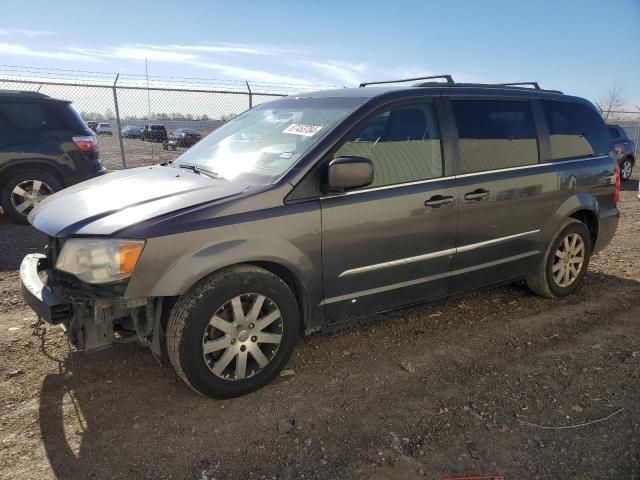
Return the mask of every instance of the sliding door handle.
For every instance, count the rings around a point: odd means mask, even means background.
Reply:
[[[435,195],[425,201],[424,205],[428,207],[437,208],[443,205],[453,203],[454,199],[452,196]]]
[[[486,199],[490,197],[490,193],[488,190],[482,189],[477,189],[477,190],[467,193],[464,195],[464,199],[468,201],[480,201]]]

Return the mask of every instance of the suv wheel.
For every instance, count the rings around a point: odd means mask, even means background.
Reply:
[[[180,298],[172,310],[167,327],[167,348],[170,360],[178,375],[198,393],[213,398],[230,398],[248,393],[264,386],[277,376],[291,356],[299,335],[299,314],[295,296],[285,282],[275,275],[263,269],[251,266],[240,266],[218,272],[203,280]]]
[[[631,176],[633,169],[633,161],[629,158],[624,158],[620,166],[620,170],[621,178],[624,181],[628,181]]]
[[[539,271],[526,279],[528,287],[535,293],[548,298],[563,297],[573,293],[582,282],[587,271],[592,248],[590,231],[582,222],[574,219],[569,219],[564,223],[560,232],[546,250]]]
[[[27,224],[27,215],[40,203],[48,196],[61,189],[62,185],[55,177],[47,172],[35,169],[37,170],[26,171],[18,174],[9,179],[4,185],[0,194],[4,211],[15,220],[20,223]]]

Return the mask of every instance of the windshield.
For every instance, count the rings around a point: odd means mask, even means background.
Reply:
[[[292,166],[316,143],[323,137],[341,120],[367,99],[361,98],[288,98],[263,104],[242,114],[216,130],[178,158],[175,162],[177,166],[194,166],[224,179],[263,185],[272,183]]]

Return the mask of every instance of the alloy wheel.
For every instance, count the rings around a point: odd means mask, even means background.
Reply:
[[[622,163],[621,170],[621,175],[623,179],[627,180],[631,176],[633,165],[631,161],[627,159]]]
[[[585,245],[581,236],[575,233],[571,233],[562,240],[555,253],[552,269],[552,272],[555,283],[559,286],[565,288],[574,283],[578,277],[583,267],[585,258]]]
[[[11,199],[12,205],[16,211],[25,216],[47,197],[53,193],[53,189],[41,180],[24,180],[14,187],[11,193]]]
[[[202,343],[203,355],[208,368],[217,376],[223,379],[234,381],[250,378],[266,367],[275,355],[282,340],[283,324],[280,310],[272,300],[263,295],[252,293],[237,296],[225,302],[214,314],[205,329]]]

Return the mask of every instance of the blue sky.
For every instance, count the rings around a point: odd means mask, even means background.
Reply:
[[[11,8],[3,8],[0,20],[0,64],[140,74],[144,72],[144,57],[148,58],[151,74],[250,80],[279,83],[310,83],[328,85],[352,85],[362,80],[388,79],[421,74],[452,73],[457,80],[487,82],[537,80],[544,86],[595,99],[603,96],[616,83],[629,105],[640,105],[640,0],[472,1],[332,1],[311,2],[291,1],[269,2],[141,1],[31,1],[11,3]]]

